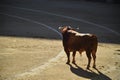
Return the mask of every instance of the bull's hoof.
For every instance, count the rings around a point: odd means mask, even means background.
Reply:
[[[67,62],[65,63],[69,65],[70,63],[71,62]]]
[[[89,67],[85,68],[89,70]]]
[[[74,61],[71,62],[74,64],[76,64],[76,62]]]
[[[93,65],[93,68],[96,69],[96,65]]]
[[[88,64],[86,69],[88,69],[89,71],[90,66]]]

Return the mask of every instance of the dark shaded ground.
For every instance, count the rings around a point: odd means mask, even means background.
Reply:
[[[65,0],[59,1],[61,0],[54,0],[50,1],[46,0],[34,0],[36,1],[31,0],[27,1],[27,0],[22,1],[16,0],[2,0],[0,4],[5,6],[0,6],[1,9],[0,12],[5,13],[12,15],[16,15],[21,17],[30,19],[38,22],[43,23],[52,27],[58,31],[58,27],[62,25],[70,25],[74,27],[78,27],[81,28],[77,31],[81,32],[86,33],[92,33],[97,35],[100,42],[109,43],[115,43],[120,44],[120,38],[119,40],[120,35],[117,35],[113,33],[102,28],[100,28],[94,25],[78,21],[65,18],[58,16],[45,14],[43,13],[34,12],[27,10],[18,9],[12,8],[6,5],[21,7],[33,9],[37,10],[41,10],[64,15],[73,17],[78,18],[101,25],[102,25],[111,29],[118,33],[120,33],[120,14],[119,10],[120,6],[118,4],[114,4],[91,2],[85,2],[81,0],[79,2],[78,0],[74,1],[70,0],[70,1]],[[47,31],[48,29],[41,25],[28,21],[23,20],[0,14],[0,35],[3,36],[8,36],[25,37],[40,38],[57,39],[61,39],[58,34],[57,34],[51,30],[49,30],[51,32],[45,32]],[[46,35],[45,33],[46,33],[48,34]]]
[[[112,80],[110,78],[101,72],[96,68],[96,70],[98,73],[98,74],[95,72],[89,69],[90,70],[85,70],[80,67],[76,64],[74,65],[78,68],[73,67],[70,63],[70,66],[69,64],[71,72],[77,75],[78,76],[90,79],[91,80]],[[94,77],[97,76],[96,78]]]

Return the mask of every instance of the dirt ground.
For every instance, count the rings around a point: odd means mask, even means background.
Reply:
[[[1,65],[0,66],[0,80],[2,79],[3,80],[12,76],[19,73],[23,73],[23,72],[33,68],[41,65],[45,63],[43,62],[47,62],[50,59],[54,57],[59,53],[62,48],[60,45],[61,45],[60,41],[52,40],[39,39],[25,38],[8,37],[0,37],[0,64],[3,64]]]
[[[111,80],[111,79],[115,80],[119,80],[120,78],[119,76],[120,72],[120,45],[115,44],[111,44],[99,43],[99,45],[97,53],[97,69],[90,68],[90,70],[86,70],[87,60],[85,53],[81,54],[83,55],[81,57],[78,53],[76,56],[77,66],[73,65],[72,63],[69,65],[65,64],[66,60],[67,59],[65,54],[62,50],[62,47],[61,40],[55,40],[37,39],[27,38],[7,37],[2,37],[1,35],[0,40],[0,64],[3,64],[1,65],[0,66],[0,79],[3,80],[47,80],[81,80],[85,79],[98,80]],[[49,61],[53,58],[56,58],[52,61]],[[44,65],[43,68],[39,67],[43,65]],[[57,55],[61,54],[61,56],[59,56]],[[60,53],[61,51],[63,52],[61,53]],[[47,64],[47,68],[46,66]]]
[[[76,0],[69,0],[71,1],[65,0],[28,0],[3,0],[6,2],[0,3],[0,9],[1,7],[0,14],[0,80],[120,80],[120,37],[120,26],[119,5],[115,4],[97,3],[87,2],[83,2]],[[99,42],[97,54],[96,64],[97,68],[95,69],[92,68],[92,62],[91,65],[90,70],[86,70],[87,62],[87,58],[84,51],[81,57],[78,52],[76,56],[76,61],[77,65],[71,64],[69,65],[65,64],[67,60],[66,54],[63,50],[62,41],[59,34],[58,27],[62,25],[70,25],[74,27],[79,27],[79,32],[84,32],[96,34],[98,37]],[[72,53],[71,55],[71,61],[72,59]]]

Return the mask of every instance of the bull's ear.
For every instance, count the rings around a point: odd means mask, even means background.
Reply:
[[[62,32],[63,32],[63,27],[59,27],[58,29]]]

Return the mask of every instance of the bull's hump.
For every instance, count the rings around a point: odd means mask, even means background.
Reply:
[[[76,33],[76,36],[92,36],[92,35],[88,33],[83,33],[85,34],[81,33]]]
[[[92,36],[92,34],[88,33],[80,33],[76,31],[70,30],[67,32],[74,34],[76,35],[74,36]]]

